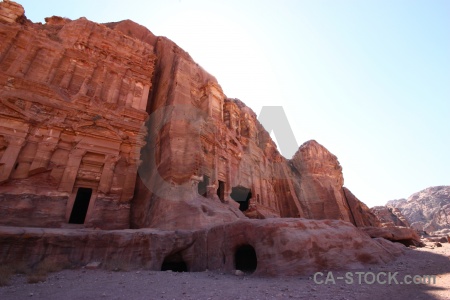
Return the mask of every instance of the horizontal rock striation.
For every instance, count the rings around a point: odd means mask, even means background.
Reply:
[[[76,222],[89,227],[116,228],[128,228],[130,223],[130,203],[133,197],[141,147],[145,142],[142,128],[148,115],[146,109],[156,57],[152,46],[82,18],[75,21],[54,17],[48,18],[45,25],[28,22],[22,12],[13,2],[1,2],[0,7],[0,34],[2,42],[0,46],[0,192],[3,196],[0,201],[0,218],[3,224],[22,226],[58,227],[70,221],[72,212],[77,205],[80,189],[89,190],[88,205],[81,213],[85,218]],[[20,217],[25,206],[28,214],[27,218]],[[16,13],[16,17],[4,18],[5,13],[9,15]]]
[[[94,230],[47,229],[0,227],[0,244],[7,245],[0,248],[0,263],[11,261],[23,262],[31,265],[41,261],[50,260],[55,263],[78,265],[84,265],[90,262],[101,262],[106,265],[119,262],[123,265],[153,270],[185,268],[186,271],[220,270],[227,271],[238,269],[257,275],[283,276],[288,275],[311,274],[319,270],[354,269],[373,264],[386,263],[404,252],[402,245],[391,243],[383,239],[373,239],[347,222],[332,220],[268,219],[266,220],[243,220],[195,231],[180,230],[176,231],[164,231],[153,229],[125,230],[114,231]]]

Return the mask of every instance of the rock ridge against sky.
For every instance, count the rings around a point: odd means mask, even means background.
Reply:
[[[98,23],[130,19],[151,29],[156,35],[169,37],[190,54],[194,60],[217,78],[227,96],[241,99],[259,115],[262,106],[282,105],[299,144],[315,138],[338,157],[344,169],[346,184],[369,206],[384,205],[387,200],[400,198],[409,195],[423,187],[449,184],[446,166],[450,165],[448,121],[450,90],[447,85],[450,80],[450,41],[449,2],[444,0],[427,1],[423,0],[414,1],[400,0],[395,2],[371,0],[355,3],[351,1],[283,1],[283,6],[275,1],[245,2],[234,0],[220,2],[203,0],[187,1],[134,1],[126,7],[122,1],[106,0],[89,1],[85,0],[47,1],[21,0],[20,3],[26,7],[27,17],[36,22],[42,22],[51,13],[75,20],[83,16]],[[282,153],[288,158],[293,154]]]

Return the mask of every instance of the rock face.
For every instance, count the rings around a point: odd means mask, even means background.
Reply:
[[[410,224],[412,228],[422,231],[431,232],[447,229],[450,229],[450,186],[437,186],[435,187],[430,187],[412,195],[407,199],[393,200],[388,202],[387,205],[399,210]]]
[[[104,228],[128,228],[130,221],[130,207],[134,192],[140,150],[145,142],[142,127],[148,115],[146,111],[148,96],[152,84],[150,80],[154,71],[156,59],[153,46],[84,19],[73,21],[57,17],[49,18],[47,25],[35,24],[27,21],[20,6],[10,1],[0,3],[0,139],[0,217],[2,224],[28,226],[54,226],[62,222],[79,223],[91,227],[100,226]],[[29,217],[18,217],[26,211]]]
[[[394,242],[398,242],[408,246],[412,245],[422,247],[423,245],[417,232],[415,229],[404,227],[392,226],[394,227],[365,227],[359,228],[373,238],[383,238]]]
[[[360,268],[367,265],[388,262],[403,252],[402,245],[391,243],[383,239],[373,239],[347,222],[331,220],[273,219],[264,220],[244,220],[195,231],[165,231],[149,229],[108,231],[98,230],[41,229],[25,228],[0,227],[0,244],[5,246],[0,248],[0,264],[9,261],[21,261],[31,264],[47,259],[55,262],[82,265],[92,262],[107,263],[113,261],[132,266],[154,270],[180,270],[191,271],[218,270],[231,271],[237,269],[257,275],[287,275],[310,274],[318,270],[349,269]]]
[[[362,202],[349,190],[344,186],[344,195],[350,208],[350,212],[353,224],[358,227],[380,227],[381,225],[379,220],[375,214]],[[401,226],[403,225],[398,225]]]
[[[389,235],[389,229],[375,230],[380,224],[366,206],[344,187],[342,169],[336,157],[316,141],[305,142],[290,160],[281,156],[269,134],[258,121],[254,112],[238,99],[227,98],[215,78],[202,69],[187,53],[167,38],[155,36],[145,28],[129,20],[101,25],[82,18],[74,21],[59,17],[46,18],[46,24],[34,24],[25,18],[23,7],[4,0],[0,5],[0,170],[0,224],[18,227],[0,227],[0,263],[21,260],[31,264],[47,259],[76,264],[114,260],[156,270],[178,268],[191,271],[214,269],[251,271],[263,275],[294,275],[326,269],[357,268],[367,264],[387,262],[403,252],[399,246],[377,237],[402,241],[416,238],[401,230]],[[364,228],[370,236],[352,225]],[[38,229],[20,227],[44,227]]]
[[[371,212],[375,215],[383,227],[391,227],[395,226],[410,227],[409,223],[399,209],[391,206],[376,206],[372,208],[371,207]]]
[[[14,2],[7,1],[3,1],[2,6],[0,12],[0,22],[5,23],[16,23],[14,22],[20,23],[26,20],[24,16],[25,11],[24,10],[22,6]]]
[[[21,226],[60,227],[68,223],[105,229],[138,228],[148,227],[166,229],[196,229],[247,218],[301,217],[313,219],[337,219],[351,222],[358,226],[377,225],[364,205],[343,186],[342,169],[336,157],[314,140],[304,143],[290,161],[282,157],[267,132],[258,121],[254,112],[239,100],[227,98],[215,78],[198,66],[187,53],[167,38],[155,36],[145,28],[129,20],[101,25],[89,21],[83,18],[73,21],[59,17],[46,18],[46,24],[34,24],[27,20],[21,6],[9,1],[0,3],[0,173],[0,224]]]

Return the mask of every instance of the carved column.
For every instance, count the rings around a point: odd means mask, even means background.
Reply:
[[[57,143],[47,142],[42,142],[38,144],[36,155],[33,160],[28,174],[32,175],[41,171],[42,170],[46,170],[48,166],[48,164],[55,149],[56,149]]]
[[[102,68],[102,73],[101,78],[102,78],[100,82],[98,82],[95,93],[94,98],[101,99],[103,99],[103,92],[104,92],[107,73],[107,69],[105,65],[103,65]]]
[[[66,192],[71,193],[76,179],[79,168],[82,158],[87,151],[84,149],[73,149],[69,155],[69,159],[66,167],[63,174],[58,190],[62,192]]]
[[[66,54],[66,50],[63,51],[59,53],[57,52],[54,53],[54,57],[52,62],[51,65],[49,73],[45,82],[50,83],[52,83],[55,78],[57,72]]]
[[[25,50],[21,51],[19,55],[14,61],[14,62],[8,71],[10,74],[14,74],[16,76],[24,76],[28,70],[29,66],[30,66],[32,61],[35,56],[38,49],[32,46],[28,46]]]
[[[230,195],[232,191],[232,180],[231,175],[232,171],[231,167],[231,163],[230,159],[227,159],[226,174],[227,182],[225,183],[224,192],[224,197],[225,201],[228,201],[230,199]]]
[[[128,201],[133,198],[136,181],[137,171],[142,161],[134,158],[129,158],[128,161],[128,165],[122,191],[121,200],[123,202],[128,202]]]
[[[143,88],[143,92],[140,103],[139,108],[141,110],[146,110],[148,100],[148,96],[150,91],[150,87],[149,85],[145,85]]]
[[[94,68],[90,68],[89,73],[89,74],[84,80],[80,88],[80,89],[77,94],[80,95],[84,96],[87,95],[89,88],[89,86],[91,82],[95,71],[95,66]]]
[[[106,102],[111,103],[115,103],[117,102],[119,79],[119,75],[117,74],[111,74],[112,77],[110,85],[108,89],[108,90],[106,98]]]
[[[0,184],[8,180],[16,163],[18,157],[22,147],[25,143],[25,138],[10,137],[6,138],[8,145],[0,161]]]
[[[129,84],[128,92],[126,97],[125,104],[126,107],[131,107],[133,103],[134,94],[134,90],[135,82],[134,80],[130,79]]]
[[[62,79],[60,85],[60,87],[67,89],[69,86],[73,76],[73,74],[75,70],[76,64],[75,60],[71,60],[70,65],[68,69]]]
[[[105,159],[104,167],[103,168],[102,173],[99,184],[98,191],[106,194],[110,192],[113,177],[114,175],[114,170],[117,162],[120,158],[120,156],[116,156],[108,155]]]

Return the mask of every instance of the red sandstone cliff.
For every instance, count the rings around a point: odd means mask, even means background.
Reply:
[[[315,141],[306,142],[290,161],[282,157],[267,132],[258,121],[254,112],[239,100],[227,98],[216,79],[196,64],[188,54],[167,38],[154,36],[149,30],[129,20],[101,25],[82,19],[73,21],[57,17],[48,18],[45,24],[34,24],[26,20],[23,9],[12,2],[1,2],[0,7],[0,106],[0,204],[1,224],[52,227],[73,223],[102,228],[154,227],[166,229],[199,228],[246,218],[297,217],[316,219],[337,219],[351,222],[358,226],[377,225],[365,206],[344,187],[342,169],[336,157]]]
[[[107,228],[128,228],[130,221],[130,203],[133,197],[139,159],[139,151],[145,142],[142,127],[147,116],[146,107],[156,58],[153,46],[82,18],[75,21],[55,17],[47,19],[47,25],[33,24],[25,19],[23,8],[12,2],[1,2],[0,7],[0,216],[2,224],[28,226],[58,227],[67,222]]]

